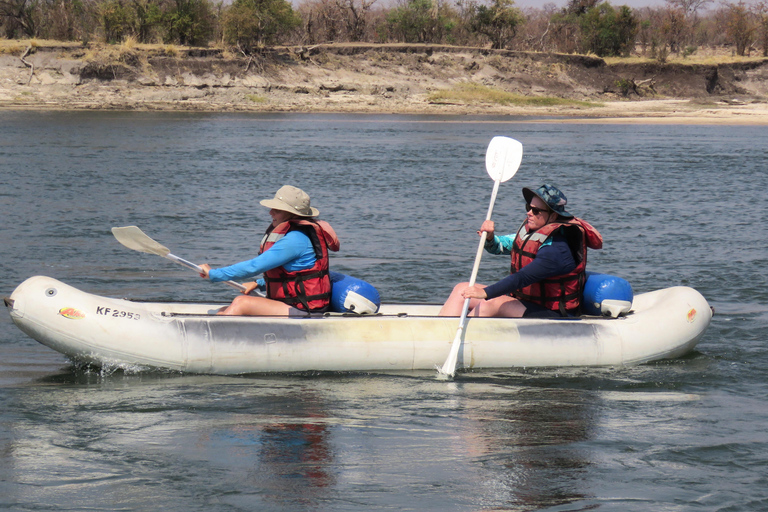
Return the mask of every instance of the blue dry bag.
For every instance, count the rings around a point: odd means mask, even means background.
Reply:
[[[633,292],[630,283],[624,279],[610,275],[587,271],[583,295],[582,312],[588,315],[617,317],[630,311],[632,306]]]
[[[331,301],[331,311],[342,313],[372,314],[378,311],[380,304],[380,297],[378,291],[370,284],[362,280],[340,273],[331,271],[329,274],[332,286]]]

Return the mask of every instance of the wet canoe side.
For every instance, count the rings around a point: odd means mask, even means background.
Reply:
[[[218,305],[137,302],[89,294],[49,277],[35,276],[20,284],[12,295],[11,315],[17,326],[35,340],[74,359],[100,365],[136,365],[199,373],[232,374],[265,372],[403,370],[433,369],[444,361],[456,332],[459,319],[435,317],[439,305],[383,304],[381,314],[368,316],[331,315],[311,318],[225,317],[213,315]],[[589,317],[570,319],[469,319],[459,357],[458,368],[491,368],[626,365],[676,357],[691,351],[710,324],[711,312],[705,298],[689,287],[674,287],[635,296],[632,314],[616,319]]]

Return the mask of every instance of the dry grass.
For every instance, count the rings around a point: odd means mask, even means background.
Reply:
[[[704,47],[702,48],[696,48],[691,52],[682,52],[678,54],[672,53],[668,54],[664,62],[670,64],[686,64],[713,65],[728,64],[748,62],[758,62],[766,59],[761,52],[754,52],[748,56],[737,56],[732,48],[718,48]],[[643,56],[640,47],[629,57],[606,57],[604,59],[607,64],[627,64],[658,63],[658,60],[650,57],[650,50]]]
[[[112,44],[93,42],[86,45],[80,42],[33,39],[4,39],[0,38],[0,53],[12,53],[19,49],[23,50],[30,46],[34,48],[40,47],[65,48],[79,48],[86,47],[96,52],[101,51],[113,52],[115,49],[119,49],[121,53],[126,53],[132,51],[154,51],[169,54],[181,55],[185,51],[189,50],[191,47],[178,45],[138,43],[135,38],[129,36],[121,44]]]
[[[568,106],[592,108],[603,106],[599,103],[564,99],[552,97],[524,96],[482,85],[473,83],[461,83],[450,89],[433,92],[428,95],[428,102],[435,103],[492,104],[510,106],[530,106],[535,107]]]

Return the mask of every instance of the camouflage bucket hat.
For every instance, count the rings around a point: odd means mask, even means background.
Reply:
[[[535,190],[525,187],[522,189],[523,195],[527,203],[530,204],[531,200],[535,196],[542,200],[550,209],[559,215],[566,218],[571,218],[574,216],[565,210],[565,206],[567,203],[567,198],[560,190],[553,186],[548,184],[544,184]]]

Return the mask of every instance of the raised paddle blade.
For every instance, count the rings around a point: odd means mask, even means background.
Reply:
[[[145,253],[159,255],[165,257],[171,252],[168,248],[157,242],[148,236],[140,229],[136,226],[126,226],[124,227],[113,227],[111,230],[118,242],[130,249]]]
[[[486,169],[490,177],[495,181],[504,182],[513,177],[516,173],[521,163],[523,154],[523,145],[518,141],[508,137],[498,136],[494,136],[489,144],[486,155]]]
[[[188,268],[198,273],[202,273],[202,268],[195,264],[172,254],[168,248],[157,242],[147,235],[140,229],[136,226],[127,226],[123,227],[113,227],[112,232],[116,239],[123,245],[130,249],[163,257]],[[246,287],[239,283],[232,281],[225,281],[225,283],[241,291],[245,291]],[[262,292],[256,292],[263,297]]]
[[[494,181],[494,185],[487,213],[486,220],[490,220],[500,183],[510,179],[515,175],[521,163],[523,152],[522,144],[518,141],[507,137],[497,136],[490,141],[486,155],[486,169],[489,175]],[[439,378],[451,378],[455,374],[459,351],[462,341],[470,299],[465,299],[458,329],[445,362],[442,366],[437,368]],[[488,232],[483,231],[476,254],[475,261],[468,286],[473,286],[477,275],[482,254]]]

